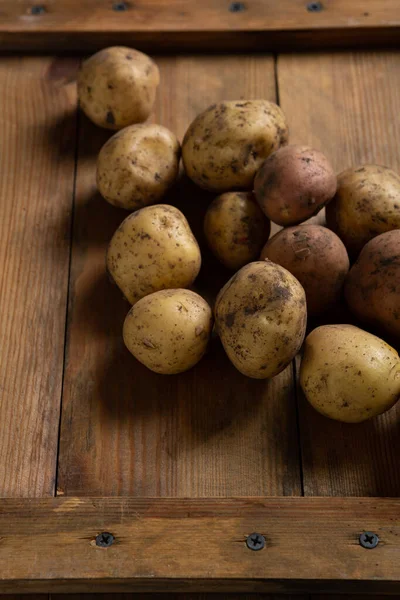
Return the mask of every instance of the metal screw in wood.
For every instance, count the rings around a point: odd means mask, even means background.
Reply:
[[[107,532],[103,532],[96,536],[96,545],[104,548],[109,547],[113,544],[114,540],[114,536],[111,533]]]
[[[379,542],[379,538],[375,533],[369,532],[365,532],[359,535],[359,542],[362,547],[368,549],[372,549],[376,547],[377,546]]]
[[[256,533],[252,533],[252,534],[248,536],[246,540],[246,544],[249,549],[254,551],[258,551],[264,548],[266,544],[266,542],[265,538],[262,534]]]
[[[245,4],[242,2],[232,2],[229,6],[229,11],[232,12],[242,12],[247,9],[246,8]]]
[[[121,11],[125,11],[128,9],[128,5],[126,2],[122,1],[120,2],[115,2],[112,7],[114,11],[120,12]]]
[[[33,6],[32,6],[30,11],[32,15],[37,15],[44,14],[46,11],[45,7],[42,5],[35,5]]]
[[[315,2],[311,2],[307,4],[307,10],[310,12],[319,12],[323,10],[323,5],[321,2],[317,1]]]

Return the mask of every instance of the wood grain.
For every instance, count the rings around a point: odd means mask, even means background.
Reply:
[[[1,127],[0,146],[0,187],[1,209],[0,232],[0,263],[2,267],[0,286],[1,317],[0,322],[1,355],[0,370],[0,496],[45,496],[54,494],[57,453],[57,445],[62,376],[68,276],[70,215],[72,206],[76,120],[76,97],[74,89],[65,84],[65,74],[76,67],[76,62],[50,58],[3,58],[0,62]]]
[[[154,52],[160,50],[235,50],[256,49],[271,50],[361,46],[398,44],[400,29],[400,18],[397,0],[352,0],[323,1],[321,11],[308,10],[309,2],[288,0],[246,0],[240,3],[223,0],[205,0],[201,3],[194,0],[140,0],[121,2],[113,2],[106,0],[51,0],[45,3],[35,3],[43,8],[32,13],[33,2],[28,1],[1,0],[0,48],[10,50],[41,51],[68,50],[85,51],[116,44],[127,44]],[[125,8],[125,10],[113,10],[113,6]]]
[[[82,118],[81,122],[72,259],[67,355],[64,389],[59,470],[59,483],[62,493],[70,495],[200,496],[299,494],[301,490],[294,400],[291,367],[271,382],[253,380],[242,377],[228,361],[218,341],[214,340],[209,354],[193,369],[181,375],[168,377],[154,374],[134,360],[123,345],[121,334],[122,323],[129,308],[118,291],[106,278],[104,260],[105,248],[114,231],[126,214],[107,204],[97,195],[94,179],[94,159],[105,136]],[[181,137],[196,114],[216,100],[249,97],[275,98],[273,62],[270,56],[160,58],[162,85],[154,118],[174,131]],[[187,216],[203,248],[203,267],[196,284],[197,290],[210,300],[230,276],[205,249],[202,240],[202,222],[209,198],[184,179],[168,200],[180,207]]]
[[[168,587],[169,591],[223,591],[264,592],[322,591],[400,593],[400,499],[315,498],[169,499],[99,498],[70,498],[28,501],[6,500],[1,501],[0,528],[2,535],[0,550],[0,591],[39,591],[44,589],[56,591],[162,591]],[[366,530],[376,532],[381,539],[375,550],[366,550],[359,545],[359,534]],[[257,553],[248,549],[244,540],[253,532],[259,532],[266,537],[266,547]],[[95,543],[95,536],[106,530],[115,536],[115,543],[109,548],[99,548]]]
[[[400,53],[382,53],[299,55],[280,56],[278,63],[279,89],[282,108],[288,116],[292,142],[309,144],[324,151],[338,171],[352,165],[375,162],[400,171],[400,122],[398,108],[400,104]],[[330,421],[317,414],[300,395],[300,419],[305,495],[400,496],[400,470],[397,462],[400,452],[400,404],[384,415],[364,424],[350,425]]]

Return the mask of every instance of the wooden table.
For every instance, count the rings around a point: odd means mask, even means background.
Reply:
[[[295,40],[296,46],[339,45],[354,35],[356,44],[394,42],[400,22],[398,1],[378,2],[327,2],[315,34],[306,18],[319,17],[300,2],[283,1],[280,14],[273,2],[245,2],[245,9],[221,3],[170,2],[128,3],[128,9],[137,9],[134,35],[129,28],[129,11],[111,10],[107,3],[49,2],[44,13],[33,14],[29,3],[0,2],[0,45],[11,51],[0,58],[0,233],[0,344],[0,495],[11,499],[0,501],[0,592],[186,591],[185,600],[204,597],[193,592],[224,591],[224,598],[234,598],[234,591],[273,593],[400,592],[400,405],[373,421],[357,426],[330,422],[312,410],[297,388],[295,362],[270,382],[243,378],[228,361],[217,340],[199,366],[178,377],[156,376],[137,363],[122,345],[121,328],[128,306],[107,279],[104,266],[105,245],[126,214],[103,202],[95,188],[95,159],[109,133],[96,128],[78,111],[75,78],[81,52],[119,41],[152,50],[162,77],[153,120],[170,128],[181,138],[193,117],[216,100],[262,97],[280,103],[289,120],[292,142],[309,144],[326,152],[338,171],[350,165],[375,162],[400,170],[400,52],[395,49],[268,53]],[[177,195],[169,199],[184,211],[201,242],[202,219],[209,198],[184,179]],[[209,299],[229,276],[204,249],[204,264],[196,286]],[[360,531],[376,527],[382,544],[368,552],[357,544]],[[259,527],[267,538],[267,549],[257,553],[246,549],[245,537]],[[117,539],[112,548],[100,549],[93,542],[98,532],[111,530]],[[242,53],[217,53],[237,41]],[[172,53],[176,38],[188,49]],[[243,11],[245,25],[232,21]],[[198,53],[208,43],[212,53]],[[370,30],[361,20],[371,18]]]

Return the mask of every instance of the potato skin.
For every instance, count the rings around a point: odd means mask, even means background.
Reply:
[[[327,224],[343,241],[351,257],[356,258],[363,247],[369,240],[380,234],[400,227],[400,177],[397,173],[386,167],[375,165],[364,165],[364,166],[348,169],[339,174],[337,192],[332,202],[327,206],[326,213]]]
[[[254,191],[258,202],[263,211],[273,222],[283,226],[299,224],[319,212],[333,197],[336,191],[336,176],[327,158],[320,151],[304,146],[290,145],[279,149],[265,160],[258,171],[254,183]]]
[[[79,71],[77,81],[79,102],[82,109],[89,119],[98,126],[113,130],[117,130],[132,124],[143,122],[148,118],[152,111],[160,78],[158,67],[150,57],[136,50],[125,47],[110,47],[99,51],[84,61]]]
[[[237,270],[246,264],[257,259],[261,249],[269,236],[270,230],[270,225],[269,221],[262,212],[251,192],[228,192],[215,198],[209,206],[204,219],[204,231],[209,247],[221,263],[229,269]]]
[[[269,261],[256,261],[245,266],[233,276],[221,290],[216,300],[215,311],[216,327],[227,355],[237,369],[243,374],[253,378],[261,379],[273,377],[283,370],[290,362],[299,350],[305,335],[307,315],[305,294],[301,285],[286,269]]]
[[[263,100],[253,100],[249,101],[227,101],[212,105],[206,110],[196,117],[186,132],[182,146],[182,157],[187,175],[199,186],[210,191],[221,192],[233,189],[251,189],[256,171],[264,159],[272,152],[288,141],[288,128],[284,114],[276,104]]]
[[[133,304],[141,298],[161,289],[172,289],[188,287],[193,283],[198,274],[201,264],[200,249],[185,217],[178,209],[172,206],[160,204],[138,210],[127,217],[116,231],[108,247],[106,259],[108,273],[121,290],[128,301]]]
[[[377,331],[383,332],[396,339],[400,339],[400,230],[394,230],[382,234],[372,239],[365,245],[356,262],[351,269],[346,279],[344,291],[346,301],[351,311],[362,321],[375,327]]]
[[[380,414],[391,408],[396,402],[400,393],[400,360],[396,351],[379,338],[352,325],[327,325],[316,328],[308,335],[305,342],[305,350],[300,370],[300,384],[308,400],[318,412],[332,419],[350,423],[358,423]]]
[[[175,135],[164,126],[153,124],[140,124],[127,127],[112,136],[101,149],[97,162],[97,186],[101,194],[109,203],[132,211],[160,201],[177,179],[179,169],[180,145]]]
[[[213,322],[211,308],[203,298],[190,290],[180,289],[171,289],[156,292],[141,299],[131,308],[124,322],[123,331],[124,342],[129,351],[141,362],[152,371],[163,374],[176,374],[187,370],[194,366],[202,357],[206,350],[211,334]]]
[[[284,229],[275,234],[267,243],[262,250],[260,259],[264,260],[266,258],[284,267],[294,275],[304,288],[306,294],[308,314],[312,316],[320,315],[331,308],[339,300],[344,281],[349,269],[349,260],[346,249],[338,236],[328,229],[318,225],[305,224]]]

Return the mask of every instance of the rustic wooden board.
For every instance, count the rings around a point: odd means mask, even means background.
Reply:
[[[114,44],[127,44],[153,52],[160,50],[241,50],[258,48],[266,51],[299,48],[305,49],[316,48],[382,45],[399,44],[400,14],[397,0],[342,0],[313,2],[309,0],[244,0],[239,2],[231,0],[170,0],[125,0],[51,0],[44,2],[1,0],[0,48],[11,50],[71,51],[76,50],[80,52]]]
[[[400,121],[398,109],[400,105],[400,53],[381,53],[297,55],[280,56],[278,60],[278,79],[281,104],[289,119],[292,142],[310,144],[326,152],[338,171],[355,164],[375,162],[400,170]],[[388,413],[369,422],[355,426],[330,421],[316,413],[300,394],[300,423],[305,495],[400,496],[400,472],[398,460],[400,453],[400,403]]]
[[[325,591],[384,592],[400,593],[400,499],[385,499],[319,498],[170,499],[96,498],[64,498],[25,501],[8,499],[1,502],[0,525],[2,536],[0,547],[0,591],[66,591],[162,591],[168,587],[169,591],[299,591],[309,589]],[[375,550],[366,550],[359,545],[358,535],[365,530],[375,531],[380,537],[380,543]],[[246,537],[254,531],[262,533],[267,539],[266,548],[258,552],[250,551],[245,544]],[[98,548],[94,538],[103,531],[114,534],[115,542],[110,548]]]

